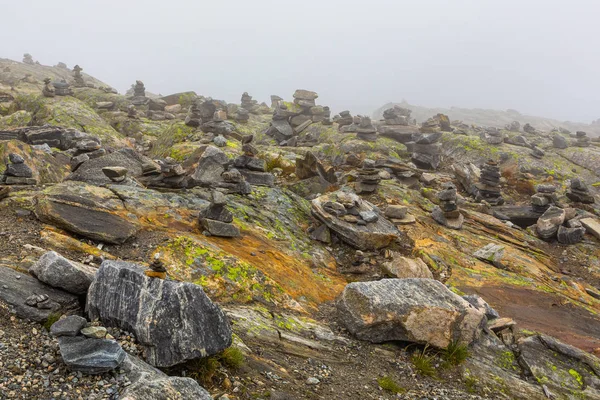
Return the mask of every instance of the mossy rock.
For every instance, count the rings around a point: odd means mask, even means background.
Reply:
[[[9,153],[15,153],[20,155],[25,159],[25,164],[31,168],[33,173],[33,177],[38,181],[38,184],[57,183],[62,181],[69,174],[70,170],[68,165],[60,161],[51,154],[38,150],[23,142],[16,140],[0,141],[0,174],[2,174],[6,168],[6,165],[9,161]]]
[[[164,157],[171,156],[173,146],[177,144],[185,141],[193,136],[196,131],[195,129],[186,125],[180,121],[173,123],[160,134],[151,151],[151,157]]]
[[[13,113],[4,117],[0,117],[0,129],[6,129],[10,128],[27,126],[31,124],[32,120],[32,114],[25,110],[21,110]]]

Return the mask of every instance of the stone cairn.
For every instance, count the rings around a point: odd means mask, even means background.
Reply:
[[[423,133],[430,133],[442,131],[443,132],[452,132],[453,130],[448,116],[444,114],[439,113],[434,116],[428,119],[427,121],[423,122],[420,131]]]
[[[116,166],[109,166],[107,167],[103,167],[102,170],[103,174],[107,177],[113,182],[118,183],[122,183],[127,179],[127,175],[128,171],[127,168]]]
[[[546,211],[549,207],[558,203],[558,198],[556,194],[556,186],[548,184],[538,185],[536,188],[536,194],[531,196],[531,205],[534,212],[542,214]]]
[[[23,63],[30,65],[34,65],[35,63],[33,59],[31,54],[27,53],[25,53],[23,57]]]
[[[518,121],[514,121],[509,124],[507,124],[505,125],[505,129],[512,132],[519,132],[520,130],[520,124]]]
[[[258,151],[251,143],[253,140],[253,135],[247,135],[242,138],[243,147],[242,148],[243,154],[234,160],[233,165],[240,172],[247,182],[253,185],[266,186],[274,186],[274,175],[266,171],[266,164],[265,160],[257,158],[256,155]]]
[[[233,216],[231,212],[225,208],[227,201],[226,196],[222,193],[214,189],[211,194],[211,202],[209,206],[200,212],[199,219],[199,224],[204,234],[208,236],[231,237],[236,237],[240,236],[240,231],[238,227],[233,224]]]
[[[392,138],[402,143],[410,142],[416,127],[410,127],[410,120],[411,110],[395,105],[394,107],[387,109],[383,112],[383,118],[384,118],[378,126],[377,130],[380,135]]]
[[[75,85],[73,86],[78,87],[86,87],[85,82],[81,73],[82,69],[79,65],[75,65],[73,68],[73,74]]]
[[[266,133],[277,141],[280,146],[290,146],[294,147],[298,144],[298,140],[297,136],[314,123],[331,124],[330,117],[331,113],[328,107],[316,105],[317,93],[312,91],[297,89],[293,95],[294,99],[293,103],[283,101],[283,100],[278,101],[273,112],[273,119],[269,128]]]
[[[339,113],[339,115],[334,116],[333,122],[335,122],[338,124],[338,128],[341,132],[343,127],[351,125],[354,123],[354,118],[350,113],[348,110],[346,110]]]
[[[357,135],[357,139],[373,142],[377,140],[377,130],[373,125],[370,117],[366,116],[361,116],[359,121],[357,131],[356,129]]]
[[[152,262],[149,266],[149,269],[144,272],[146,276],[153,278],[166,279],[167,271],[163,263],[160,259],[160,253],[155,254]]]
[[[68,96],[73,94],[69,84],[64,79],[58,82],[53,82],[52,84],[54,88],[55,94],[58,96]]]
[[[572,208],[565,209],[554,206],[550,206],[543,215],[539,217],[535,226],[535,233],[542,239],[546,241],[550,241],[556,238],[560,244],[574,244],[580,242],[583,238],[586,231],[579,220],[575,218],[577,214],[576,210]]]
[[[589,189],[585,183],[585,182],[578,178],[571,179],[570,189],[566,191],[566,196],[573,202],[585,204],[592,204],[596,202],[594,196],[589,193]]]
[[[370,207],[364,205],[369,205],[369,203],[361,200],[361,198],[351,193],[338,192],[336,201],[328,201],[323,204],[323,210],[327,213],[340,219],[348,223],[366,227],[370,223],[376,223],[379,219],[378,213]]]
[[[504,136],[502,132],[498,129],[494,127],[486,127],[480,134],[480,138],[487,143],[493,145],[498,145],[504,143]]]
[[[133,87],[133,91],[134,93],[132,98],[131,99],[133,105],[139,106],[144,105],[148,103],[148,99],[145,94],[145,87],[143,82],[139,80],[138,79]]]
[[[375,161],[369,159],[365,159],[362,164],[362,168],[358,171],[358,175],[356,179],[355,189],[356,193],[361,194],[368,194],[373,193],[376,191],[381,179],[379,174],[379,170],[375,166]]]
[[[457,202],[457,195],[456,188],[451,182],[445,185],[443,190],[438,193],[438,197],[440,204],[439,206],[435,206],[432,212],[432,218],[440,224],[452,229],[461,229],[464,222],[464,216],[460,213]]]
[[[200,111],[200,107],[196,101],[194,101],[190,106],[184,123],[188,126],[193,127],[199,127],[202,123],[202,119]]]
[[[587,133],[583,131],[577,131],[576,134],[576,146],[579,147],[589,147],[590,145],[590,139],[591,138],[587,137]]]
[[[556,148],[561,149],[565,149],[569,147],[569,145],[567,141],[564,137],[559,134],[555,134],[552,139],[553,139],[553,147]]]
[[[45,78],[44,81],[44,86],[42,90],[42,93],[44,97],[55,97],[55,90],[51,83],[51,79],[49,78]]]
[[[242,93],[241,102],[241,107],[246,110],[250,113],[254,113],[257,111],[258,107],[258,101],[254,100],[253,99],[247,92]]]
[[[9,163],[6,165],[6,169],[0,181],[7,185],[34,185],[38,182],[33,177],[33,173],[30,167],[26,165],[24,159],[20,155],[13,153],[9,153]]]
[[[434,170],[438,168],[441,162],[441,143],[438,142],[442,136],[442,132],[435,132],[433,133],[423,133],[415,135],[412,142],[406,143],[407,147],[412,153],[412,161],[417,167],[421,168]]]
[[[494,160],[489,160],[486,164],[482,166],[481,171],[480,179],[477,185],[478,193],[477,200],[484,200],[492,206],[501,205],[505,203],[500,190],[500,178],[501,176],[498,164]]]

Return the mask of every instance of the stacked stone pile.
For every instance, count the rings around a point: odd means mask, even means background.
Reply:
[[[187,126],[194,127],[198,127],[200,126],[202,122],[202,118],[200,113],[200,109],[197,103],[198,102],[193,102],[190,106],[188,112],[188,114],[184,122]]]
[[[73,68],[74,87],[85,87],[86,85],[82,75],[81,72],[83,70],[79,65],[75,65]]]
[[[266,164],[265,160],[256,157],[257,151],[255,147],[251,143],[253,139],[253,135],[244,136],[244,142],[242,150],[243,154],[235,159],[232,165],[243,175],[247,182],[253,185],[266,186],[274,186],[274,175],[266,171]]]
[[[432,218],[440,224],[452,229],[461,229],[464,221],[464,216],[460,213],[457,202],[457,195],[456,188],[453,184],[449,183],[445,185],[443,190],[438,193],[438,197],[440,204],[439,206],[435,206],[432,212]]]
[[[581,203],[586,204],[591,204],[595,203],[595,199],[593,195],[589,193],[589,189],[585,183],[585,182],[578,178],[571,179],[570,189],[566,191],[566,196],[573,202]]]
[[[488,203],[494,206],[497,205],[502,205],[504,202],[500,189],[500,180],[501,174],[497,163],[490,159],[486,164],[482,166],[481,171],[480,180],[478,184],[476,185],[478,190],[478,200],[484,200]]]
[[[354,120],[353,116],[352,116],[348,110],[346,110],[339,113],[339,114],[334,117],[333,121],[337,123],[340,130],[345,126],[353,124]]]
[[[252,95],[251,97],[247,92],[244,92],[241,97],[241,107],[249,112],[254,114],[257,113],[258,107],[259,109],[258,101],[252,99]]]
[[[6,167],[4,174],[0,180],[3,184],[10,185],[34,185],[38,182],[33,177],[33,173],[30,167],[26,165],[24,159],[20,155],[13,153],[9,153],[9,162]]]
[[[370,118],[371,117],[363,116],[360,119],[356,132],[357,132],[357,139],[373,142],[377,140],[377,130],[373,125]]]
[[[446,132],[451,132],[454,130],[451,126],[450,121],[448,116],[444,114],[439,113],[434,116],[430,118],[426,121],[422,123],[420,130],[423,133],[432,133],[441,131]]]
[[[575,145],[578,147],[589,147],[590,145],[590,139],[591,138],[587,137],[587,133],[583,131],[577,131],[576,134],[576,141]]]
[[[492,127],[488,127],[483,130],[480,135],[481,139],[488,143],[489,144],[496,145],[500,144],[504,142],[504,136],[500,130],[496,128]]]
[[[223,237],[236,237],[240,236],[240,231],[233,223],[233,216],[231,212],[225,208],[227,201],[226,196],[222,193],[214,189],[211,194],[211,203],[207,208],[200,212],[199,219],[199,224],[205,235],[209,235]]]
[[[143,82],[139,80],[138,79],[133,87],[133,91],[134,93],[132,98],[131,99],[133,105],[139,106],[147,104],[149,99],[146,97],[145,92],[145,87]]]
[[[45,78],[44,81],[44,86],[42,90],[42,93],[44,97],[55,97],[55,90],[52,84],[51,83],[51,79],[49,78]]]
[[[362,168],[358,171],[358,175],[356,179],[355,189],[356,193],[361,194],[367,194],[375,192],[381,180],[381,178],[379,174],[379,170],[375,166],[375,161],[369,159],[363,160]]]
[[[68,96],[73,94],[69,84],[63,79],[62,81],[52,83],[54,90],[56,96]]]
[[[406,143],[411,141],[412,137],[417,131],[417,127],[413,125],[410,125],[410,120],[411,110],[395,105],[394,107],[387,109],[383,112],[383,119],[377,130],[380,135],[392,138],[402,143]]]
[[[417,135],[414,139],[414,144],[410,142],[409,148],[412,150],[412,160],[418,168],[433,169],[437,169],[441,162],[441,143],[438,142],[442,136],[442,132],[436,132],[434,133],[425,133]]]
[[[535,231],[540,238],[546,241],[550,241],[556,238],[560,244],[574,244],[580,242],[583,238],[586,231],[579,220],[575,218],[577,214],[576,210],[572,208],[564,209],[553,206],[550,206],[538,220],[535,226]]]
[[[551,206],[558,204],[558,198],[556,194],[556,187],[552,185],[548,184],[538,185],[536,188],[536,194],[531,196],[531,203],[533,210],[537,213],[543,213]]]

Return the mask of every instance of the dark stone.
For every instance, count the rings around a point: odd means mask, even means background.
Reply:
[[[201,219],[208,219],[215,220],[227,223],[233,222],[233,214],[222,205],[211,204],[210,206],[200,212],[199,217]]]
[[[568,228],[564,226],[560,226],[558,229],[557,236],[558,242],[562,244],[574,244],[578,243],[582,241],[586,230],[582,227]]]
[[[29,272],[43,282],[54,287],[56,287],[77,295],[81,295],[86,293],[94,277],[96,271],[95,268],[66,259],[54,251],[50,251],[41,256],[39,260],[29,268]]]
[[[120,366],[126,357],[126,353],[116,341],[107,339],[100,339],[88,338],[81,336],[72,337],[68,336],[60,336],[58,340],[61,354],[64,362],[71,370],[78,371],[87,374],[101,374],[115,369]]]
[[[87,323],[86,319],[80,316],[73,315],[62,318],[53,324],[50,329],[50,334],[55,337],[68,336],[77,336]]]
[[[231,223],[222,222],[217,220],[205,219],[200,219],[199,222],[201,229],[207,231],[210,235],[220,237],[240,237],[240,231],[238,227]]]
[[[33,175],[33,173],[30,167],[29,168],[26,164],[20,163],[22,164],[8,164],[6,167],[5,174],[8,176],[18,177],[25,178],[31,178]]]

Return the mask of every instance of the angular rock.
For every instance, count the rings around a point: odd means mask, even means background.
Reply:
[[[51,326],[50,330],[50,334],[55,337],[66,336],[77,336],[87,323],[86,319],[80,316],[75,315],[71,315],[60,319]]]
[[[559,243],[564,244],[574,244],[578,243],[583,240],[584,234],[585,236],[586,229],[582,227],[576,227],[570,228],[563,226],[559,226],[557,234],[557,239]]]
[[[85,294],[94,278],[96,272],[95,268],[79,263],[71,261],[63,257],[54,251],[50,251],[41,256],[39,260],[29,268],[29,272],[43,282],[51,286],[56,287],[77,295]]]
[[[105,337],[107,333],[107,329],[105,327],[99,326],[92,326],[81,329],[81,334],[87,337],[92,338],[101,339]]]
[[[213,146],[208,146],[202,154],[198,162],[197,168],[191,176],[191,179],[200,184],[208,185],[217,182],[221,180],[221,175],[225,170],[225,166],[229,161],[229,160],[226,154],[218,148]]]
[[[179,282],[149,278],[144,275],[142,268],[130,263],[104,260],[88,292],[87,309],[90,319],[98,319],[106,326],[120,327],[133,333],[141,346],[145,349],[146,359],[152,366],[169,367],[190,360],[212,355],[230,346],[232,340],[230,324],[222,310],[207,297],[201,286],[185,282]]]
[[[200,219],[200,225],[201,229],[205,230],[213,236],[222,237],[237,237],[241,236],[239,228],[231,223],[222,222],[217,220],[205,219]]]
[[[382,264],[383,271],[389,276],[393,278],[424,278],[433,279],[433,276],[427,265],[420,258],[412,259],[395,254],[393,254],[393,259]]]
[[[495,265],[498,263],[500,263],[504,255],[505,246],[492,243],[490,243],[483,247],[479,249],[473,253],[473,256],[483,261],[485,261]]]
[[[116,341],[105,339],[96,339],[79,336],[72,337],[68,336],[62,336],[58,338],[60,350],[63,360],[70,369],[87,374],[101,374],[115,369],[119,367],[126,357],[126,353]]]
[[[585,227],[586,231],[596,237],[596,238],[600,239],[600,221],[596,219],[587,217],[589,218],[584,218],[580,220],[581,224]]]
[[[378,281],[348,283],[339,299],[337,306],[341,319],[348,330],[359,339],[376,343],[397,340],[427,344],[439,348],[445,348],[453,341],[465,344],[469,344],[479,337],[485,318],[484,314],[473,307],[466,301],[452,292],[437,280],[411,278],[407,279],[385,279]]]
[[[559,208],[554,206],[552,206],[546,210],[542,216],[538,219],[536,227],[537,234],[543,239],[547,240],[553,237],[557,234],[558,228],[564,223],[566,214],[564,209]]]
[[[481,312],[485,314],[489,321],[500,317],[497,311],[492,308],[487,302],[477,295],[473,294],[474,295],[466,295],[462,297],[477,309]]]

